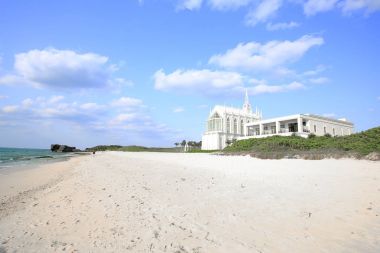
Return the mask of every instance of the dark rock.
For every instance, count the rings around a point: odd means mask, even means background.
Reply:
[[[55,144],[51,144],[51,151],[56,152],[79,152],[82,150],[76,149],[76,147],[73,147],[65,145]]]

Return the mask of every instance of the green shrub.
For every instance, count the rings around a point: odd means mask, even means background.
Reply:
[[[229,152],[239,152],[243,151],[254,152],[278,152],[301,151],[319,151],[327,152],[331,151],[338,152],[350,152],[362,155],[366,155],[372,152],[380,152],[380,126],[366,131],[346,136],[339,136],[332,138],[331,135],[323,136],[317,136],[310,134],[308,138],[304,138],[297,136],[275,136],[263,138],[255,138],[237,141],[228,147],[223,150]]]

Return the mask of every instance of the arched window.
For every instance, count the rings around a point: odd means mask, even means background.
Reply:
[[[244,135],[244,124],[243,120],[241,120],[240,125],[240,134],[243,135]]]
[[[235,118],[234,120],[233,133],[236,134],[237,134],[237,119]]]
[[[230,133],[230,120],[231,119],[227,118],[227,119],[226,123],[227,127],[226,131],[227,129],[227,133]]]

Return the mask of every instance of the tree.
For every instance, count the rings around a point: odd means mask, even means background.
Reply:
[[[187,144],[186,140],[183,140],[181,143],[182,148],[183,147],[186,146],[186,142]]]

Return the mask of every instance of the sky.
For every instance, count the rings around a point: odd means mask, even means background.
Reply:
[[[380,126],[380,0],[139,0],[120,1],[112,0],[41,1],[0,0],[0,146],[47,148],[53,143],[72,145],[82,148],[103,144],[162,146],[170,147],[184,139],[200,141],[210,109],[217,104],[239,107],[243,105],[244,91],[248,91],[252,106],[261,109],[265,118],[302,113],[312,113],[334,118],[345,118],[355,124],[356,132]]]

